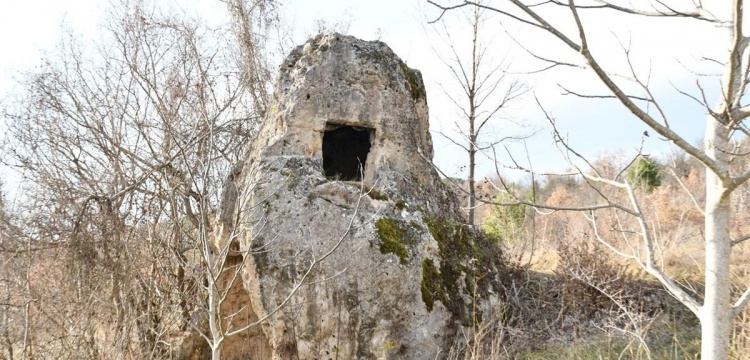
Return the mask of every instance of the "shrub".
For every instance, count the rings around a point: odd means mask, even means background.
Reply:
[[[651,160],[646,156],[639,156],[637,160],[632,164],[628,170],[627,176],[628,182],[636,188],[649,192],[661,185],[661,179],[658,164]]]

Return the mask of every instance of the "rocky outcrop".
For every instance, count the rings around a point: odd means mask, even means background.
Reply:
[[[456,202],[428,161],[432,156],[425,91],[420,72],[407,67],[383,42],[368,42],[337,34],[319,35],[293,51],[281,66],[274,104],[264,120],[259,138],[248,151],[247,160],[229,182],[215,244],[218,249],[230,242],[237,255],[242,257],[243,303],[238,305],[249,319],[266,319],[251,342],[268,344],[263,359],[433,359],[445,355],[459,328],[471,324],[482,307],[473,306],[476,299],[492,299],[498,287],[497,273],[502,266],[496,245],[459,223]],[[239,348],[223,350],[223,355],[259,357],[250,350]]]

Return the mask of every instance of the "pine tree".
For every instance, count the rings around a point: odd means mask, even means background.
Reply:
[[[661,185],[660,171],[658,165],[646,156],[639,156],[639,158],[632,164],[628,170],[627,178],[629,183],[635,188],[650,192]]]

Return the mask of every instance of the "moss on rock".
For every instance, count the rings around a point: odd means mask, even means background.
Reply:
[[[400,61],[400,65],[406,80],[406,84],[409,91],[413,100],[418,100],[421,98],[426,98],[426,92],[421,76],[417,71],[410,68],[402,61]]]
[[[423,277],[421,283],[421,290],[422,298],[427,310],[430,312],[433,310],[435,300],[439,300],[444,303],[444,295],[445,293],[442,288],[442,283],[439,279],[440,274],[434,263],[430,258],[423,259],[422,270]]]
[[[406,228],[402,227],[399,220],[386,217],[376,220],[376,225],[381,242],[380,246],[380,250],[382,254],[391,253],[399,257],[400,263],[403,265],[407,265],[409,261],[409,254],[407,246],[413,246],[415,240]]]
[[[371,198],[375,200],[388,201],[389,199],[388,195],[385,193],[378,190],[374,188],[371,188],[367,193],[367,195]]]
[[[453,219],[427,216],[424,220],[430,233],[437,242],[439,249],[440,263],[437,267],[431,259],[425,259],[422,264],[423,276],[421,288],[423,300],[427,309],[431,311],[436,300],[440,301],[451,313],[465,325],[470,324],[476,296],[482,297],[499,288],[500,271],[505,270],[501,250],[497,244],[482,233],[471,228]]]

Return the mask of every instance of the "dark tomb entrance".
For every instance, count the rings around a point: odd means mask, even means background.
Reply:
[[[323,164],[324,174],[327,178],[332,179],[346,181],[361,181],[365,168],[368,154],[371,146],[370,141],[374,129],[346,126],[335,126],[327,125],[330,130],[326,130],[323,135]]]

